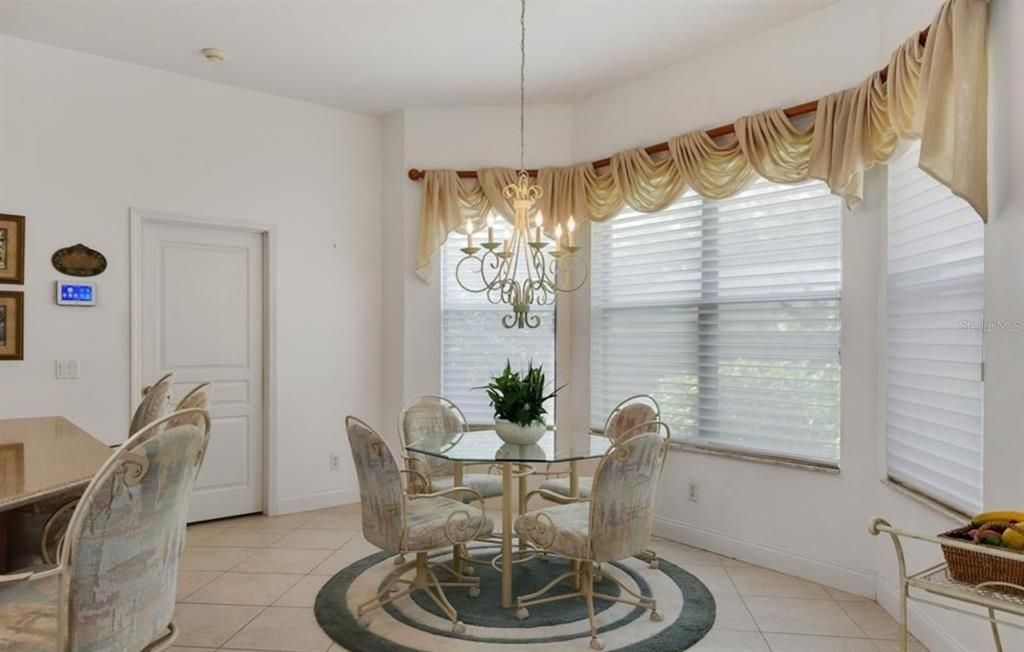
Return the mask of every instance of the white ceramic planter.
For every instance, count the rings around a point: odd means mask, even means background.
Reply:
[[[495,419],[495,429],[500,438],[508,444],[523,446],[527,446],[535,444],[542,438],[547,427],[543,421],[536,421],[525,427],[516,424],[503,419]]]

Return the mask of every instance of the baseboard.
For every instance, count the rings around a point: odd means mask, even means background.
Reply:
[[[270,515],[279,515],[312,510],[359,502],[359,488],[348,488],[350,489],[335,490],[300,496],[277,499],[275,510]]]
[[[655,517],[653,521],[653,531],[655,535],[713,552],[749,563],[805,579],[855,594],[871,598],[875,598],[876,574],[872,571],[852,567],[830,561],[817,559],[755,541],[745,539],[661,517]]]
[[[961,644],[955,636],[951,634],[947,628],[925,611],[920,604],[910,601],[908,605],[908,613],[909,631],[916,638],[931,652],[973,652]],[[897,588],[899,580],[892,580],[879,576],[877,580],[876,591],[878,603],[894,618],[898,620],[900,608]],[[986,646],[982,649],[990,649],[991,641],[986,641]]]

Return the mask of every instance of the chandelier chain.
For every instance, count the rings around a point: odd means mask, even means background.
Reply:
[[[506,185],[501,191],[515,215],[509,215],[514,229],[510,236],[495,238],[493,214],[487,216],[487,240],[475,246],[473,219],[467,218],[465,228],[467,246],[460,249],[465,255],[455,266],[455,279],[459,286],[471,293],[483,294],[490,304],[505,304],[513,310],[500,319],[505,328],[537,328],[541,323],[540,315],[530,313],[531,306],[553,305],[558,294],[574,292],[580,288],[587,279],[589,271],[586,261],[575,255],[580,248],[573,241],[574,222],[571,215],[565,225],[568,229],[567,238],[563,238],[563,224],[555,224],[551,240],[545,238],[544,217],[535,204],[545,193],[540,185],[532,183],[525,166],[525,24],[526,0],[521,0],[520,28],[520,167],[515,181]],[[534,212],[534,226],[531,233],[530,214]],[[553,243],[553,250],[548,253],[544,249]]]
[[[525,170],[525,62],[525,24],[526,0],[521,0],[521,15],[520,19],[521,27],[521,37],[520,46],[521,54],[520,77],[520,170]]]

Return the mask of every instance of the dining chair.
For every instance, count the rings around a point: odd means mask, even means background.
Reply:
[[[612,410],[605,422],[602,433],[612,440],[617,440],[627,433],[645,432],[644,428],[636,428],[641,425],[656,423],[660,418],[660,407],[652,396],[640,394],[625,399]],[[571,498],[570,480],[566,478],[554,478],[541,483],[539,488]],[[591,494],[592,477],[581,477],[578,481],[578,496],[585,498]],[[657,553],[649,549],[645,554],[651,568],[658,568]]]
[[[451,401],[442,396],[424,395],[414,399],[400,413],[399,424],[406,467],[422,474],[429,482],[428,491],[444,490],[454,486],[455,464],[451,461],[410,451],[404,448],[414,441],[429,437],[450,437],[454,439],[470,431],[463,412]],[[462,484],[475,490],[486,499],[502,495],[502,480],[499,474],[489,473],[467,473],[463,475]],[[492,467],[494,463],[482,463],[472,466],[485,466]]]
[[[129,430],[129,435],[133,435],[148,425],[164,416],[170,397],[174,377],[173,373],[168,373],[153,384],[143,389],[143,398],[134,413]]]
[[[174,413],[144,427],[121,445],[96,473],[75,508],[57,555],[57,565],[47,570],[0,575],[0,641],[13,641],[13,649],[29,652],[112,651],[125,652],[165,650],[173,643],[178,631],[172,621],[180,556],[184,545],[190,493],[209,441],[209,416],[200,409]],[[183,415],[199,422],[164,428],[170,421]]]
[[[55,563],[56,551],[66,532],[70,517],[80,497],[73,497],[54,509],[43,526],[40,541],[40,554],[44,564],[51,565]],[[197,408],[204,411],[208,409],[210,383],[202,383],[193,389],[180,400],[174,410],[176,412]],[[201,427],[203,416],[195,412],[186,412],[166,421],[162,427],[171,428],[188,422]],[[154,406],[167,404],[166,399],[162,404],[156,401],[163,389],[158,386],[172,378],[170,374],[159,380],[152,388],[147,388],[146,398],[154,397]],[[168,381],[167,387],[169,400],[170,385]],[[139,411],[143,411],[143,405],[139,405]],[[140,422],[148,417],[139,417]],[[150,431],[149,437],[157,433]]]
[[[206,409],[208,405],[212,384],[207,381],[196,386],[182,397],[177,404],[174,411],[178,411],[191,408],[197,408]]]
[[[357,607],[358,623],[365,628],[370,625],[367,614],[416,591],[424,591],[451,621],[453,633],[464,633],[465,627],[458,619],[458,613],[446,597],[445,588],[466,587],[471,597],[480,596],[479,578],[465,578],[456,568],[428,561],[428,553],[435,550],[467,544],[480,537],[490,535],[494,528],[493,521],[486,515],[483,497],[474,489],[467,487],[451,487],[442,491],[422,493],[428,479],[414,469],[400,469],[388,445],[376,431],[359,419],[349,416],[346,420],[346,428],[356,469],[360,492],[362,532],[365,540],[383,550],[395,554],[415,553],[415,561],[404,564],[391,574],[375,596]],[[479,508],[448,497],[466,495],[479,504]],[[453,577],[450,581],[440,581],[434,569],[441,569]],[[410,571],[415,571],[410,579],[404,576]],[[405,588],[392,592],[399,584]]]
[[[616,406],[606,420],[601,433],[614,441],[640,424],[657,422],[660,418],[660,409],[654,398],[647,395],[636,395],[626,399]],[[570,481],[567,477],[544,481],[539,488],[570,497]],[[578,484],[578,492],[580,497],[590,496],[592,477],[580,477]]]
[[[451,437],[453,441],[462,436],[472,436],[465,415],[455,403],[444,397],[433,395],[422,395],[412,400],[402,411],[399,418],[399,430],[401,434],[406,467],[417,471],[427,479],[427,492],[447,489],[455,486],[455,462],[410,451],[404,447],[417,440],[429,437]],[[463,468],[474,466],[488,466],[488,473],[463,473],[462,485],[473,489],[485,499],[502,496],[503,486],[500,470],[493,462],[483,462],[476,464],[463,463]],[[473,559],[465,548],[460,546],[454,553],[457,557],[454,564],[462,570],[462,562],[469,562],[463,573],[474,574],[472,563],[490,564]],[[515,478],[531,475],[534,471],[532,466],[525,464],[515,464]],[[404,563],[404,557],[400,556],[395,559],[396,564]]]
[[[596,592],[594,586],[596,565],[626,559],[643,553],[650,542],[652,516],[657,487],[669,443],[669,427],[661,421],[636,425],[633,430],[644,429],[614,441],[599,463],[595,473],[590,498],[571,498],[541,489],[528,493],[527,502],[535,495],[559,504],[526,513],[517,519],[514,526],[516,532],[536,549],[577,562],[569,572],[564,573],[536,592],[516,598],[516,617],[521,620],[529,617],[528,606],[579,597],[585,600],[591,633],[590,648],[601,650],[604,644],[598,636],[593,603],[595,599],[619,602],[650,611],[650,618],[656,622],[662,619],[654,597],[642,596],[618,580],[613,574],[605,572],[603,576],[617,585],[622,593],[613,595]],[[555,586],[570,578],[578,590],[554,596],[547,595]]]

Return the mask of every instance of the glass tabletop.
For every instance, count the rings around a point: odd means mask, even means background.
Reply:
[[[426,437],[415,441],[406,446],[407,451],[461,462],[524,462],[528,463],[567,462],[602,457],[612,442],[604,436],[581,433],[571,433],[563,431],[547,431],[537,444],[527,446],[506,444],[493,429]]]

